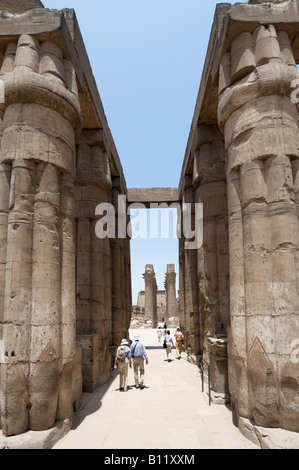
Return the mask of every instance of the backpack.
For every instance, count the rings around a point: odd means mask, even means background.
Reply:
[[[126,358],[126,353],[124,348],[121,348],[118,353],[117,356],[119,362],[124,362]]]

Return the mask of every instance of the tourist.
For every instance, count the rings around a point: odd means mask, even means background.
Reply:
[[[161,327],[159,326],[157,331],[158,341],[160,342],[161,341],[162,333]]]
[[[183,346],[184,339],[183,335],[179,327],[178,327],[174,335],[174,337],[176,341],[176,352],[179,359],[181,358],[182,344]]]
[[[171,335],[170,334],[170,330],[167,330],[165,337],[166,348],[166,352],[167,358],[170,363],[171,360],[171,351],[173,344],[173,340]]]
[[[127,385],[128,369],[130,364],[130,369],[132,366],[131,351],[128,346],[129,342],[125,339],[124,338],[121,342],[121,344],[118,348],[116,354],[114,368],[118,366],[120,374],[119,377],[119,390],[122,390],[127,391]]]
[[[144,345],[140,340],[139,335],[135,335],[134,338],[135,341],[131,344],[131,355],[133,359],[135,386],[137,388],[144,389],[144,372],[145,374],[144,359],[146,362],[148,365],[148,357],[147,352]]]

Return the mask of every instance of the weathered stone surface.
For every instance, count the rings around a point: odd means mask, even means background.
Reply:
[[[186,341],[187,359],[198,365],[202,360],[205,373],[210,365],[213,400],[225,403],[230,398],[239,427],[264,448],[296,448],[299,429],[298,297],[298,277],[299,137],[297,107],[292,92],[298,76],[296,65],[299,59],[299,16],[298,1],[250,1],[246,4],[218,4],[182,171],[179,188],[152,188],[127,190],[121,165],[107,122],[73,10],[53,11],[44,9],[41,2],[0,1],[0,41],[1,49],[0,78],[6,93],[0,107],[0,362],[1,427],[4,435],[21,434],[30,429],[44,432],[58,420],[71,424],[73,407],[80,407],[83,390],[89,391],[108,380],[117,345],[127,336],[132,311],[129,237],[100,239],[96,236],[97,204],[110,202],[117,217],[119,196],[128,196],[127,203],[142,202],[148,207],[151,202],[203,204],[203,245],[197,249],[186,249],[184,234],[179,241],[180,282],[179,319]],[[144,275],[146,287],[145,309],[153,327],[157,325],[157,288],[153,266],[147,266]],[[166,275],[169,317],[175,308],[173,268]],[[3,446],[14,446],[8,439]]]
[[[71,422],[67,419],[63,421],[57,421],[51,429],[42,431],[29,431],[20,435],[8,437],[4,436],[0,434],[0,449],[23,450],[52,449],[55,443],[64,437],[71,429]]]
[[[0,10],[3,10],[13,14],[21,14],[36,8],[44,8],[44,7],[43,3],[39,0],[1,0],[0,3]]]
[[[127,193],[127,197],[128,203],[132,204],[135,203],[139,203],[143,204],[148,207],[152,204],[156,204],[165,203],[169,205],[179,202],[178,192],[177,188],[129,188]]]
[[[51,104],[52,91],[58,78],[53,75],[51,84],[46,92],[48,106],[42,100],[36,99],[38,87],[26,90],[27,98],[23,103],[17,88],[21,93],[26,87],[26,75],[28,84],[39,76],[40,51],[45,43],[40,44],[35,38],[23,34],[18,41],[14,61],[10,62],[11,73],[5,60],[0,75],[5,84],[6,97],[3,120],[3,132],[1,142],[1,162],[11,164],[11,174],[9,192],[6,268],[4,291],[3,339],[7,355],[14,358],[8,366],[7,359],[2,367],[7,379],[1,382],[2,396],[8,410],[16,398],[15,392],[23,383],[23,400],[17,416],[12,423],[10,412],[1,414],[3,432],[8,435],[17,434],[28,429],[43,430],[53,426],[57,417],[70,418],[72,413],[71,394],[72,363],[74,356],[74,342],[68,338],[76,325],[65,318],[74,311],[74,291],[68,296],[68,287],[64,288],[64,283],[71,280],[66,273],[66,265],[74,273],[74,213],[69,205],[67,216],[64,207],[65,189],[61,169],[67,170],[72,178],[75,153],[74,127]],[[70,236],[66,244],[61,236],[62,230]],[[63,292],[65,297],[62,303],[59,292]],[[76,113],[80,114],[77,97]],[[18,378],[17,370],[23,370],[22,374]],[[61,53],[56,47],[56,56]],[[62,338],[64,347],[59,344]],[[69,165],[63,165],[68,159]],[[15,77],[10,81],[11,74]]]
[[[289,430],[299,430],[291,418],[286,406],[282,405],[279,397],[282,392],[282,370],[287,364],[293,380],[293,389],[295,402],[299,391],[298,372],[295,364],[291,366],[287,357],[288,346],[284,340],[283,344],[274,331],[283,331],[283,335],[288,335],[287,323],[295,321],[294,315],[298,308],[298,299],[294,250],[298,245],[298,225],[294,191],[294,185],[290,155],[297,159],[299,138],[296,106],[287,95],[291,82],[297,74],[292,65],[282,63],[279,38],[273,25],[267,28],[260,26],[253,33],[249,47],[255,44],[255,59],[259,69],[250,73],[258,75],[259,89],[252,90],[253,79],[248,75],[233,87],[235,77],[231,76],[231,86],[221,93],[219,101],[219,122],[225,119],[224,130],[226,147],[228,155],[227,173],[229,177],[239,175],[240,183],[238,195],[240,202],[240,228],[243,232],[243,250],[240,245],[240,255],[243,260],[244,272],[244,293],[245,299],[244,312],[247,317],[244,340],[250,347],[244,358],[248,375],[248,392],[244,390],[249,399],[248,406],[248,417],[254,419],[255,423],[261,426],[284,426],[287,420]],[[274,129],[280,128],[281,140],[276,140]],[[288,275],[281,267],[289,265]],[[276,352],[273,348],[273,339],[276,335]],[[239,86],[244,90],[241,99]],[[267,114],[271,107],[271,119]],[[284,419],[284,413],[288,413],[288,419]],[[232,215],[231,205],[229,199],[229,210]],[[230,94],[230,105],[226,100]],[[272,70],[276,69],[275,80]],[[232,96],[235,89],[237,96]],[[292,335],[288,341],[292,343]],[[288,226],[288,232],[283,228]],[[248,74],[247,68],[243,73]]]
[[[290,450],[299,448],[299,438],[298,433],[289,431],[282,429],[277,429],[265,428],[257,426],[251,421],[245,418],[240,417],[238,421],[238,427],[242,434],[250,440],[255,444],[259,446],[263,449],[274,449],[278,450],[286,449]]]
[[[299,140],[297,106],[292,94],[297,78],[299,22],[298,3],[290,1],[250,2],[217,7],[202,80],[185,155],[179,189],[182,202],[204,202],[203,247],[192,254],[184,252],[184,240],[180,241],[180,319],[187,333],[189,357],[202,356],[205,373],[209,363],[214,387],[221,387],[221,375],[218,360],[225,359],[216,341],[227,333],[227,366],[229,391],[233,407],[237,416],[247,421],[260,430],[268,427],[298,432],[299,368],[294,356],[297,347],[298,311],[297,253],[299,240],[298,225],[298,158]],[[265,446],[274,447],[278,444],[269,437]],[[255,433],[255,440],[260,443],[262,438]],[[285,443],[282,437],[281,448],[289,444]],[[279,429],[274,437],[279,440]],[[219,148],[222,140],[223,151]]]
[[[129,240],[121,240],[121,255],[116,264],[109,241],[96,238],[96,208],[99,202],[109,202],[112,185],[111,172],[118,181],[121,195],[126,193],[126,186],[120,163],[105,117],[76,21],[69,11],[31,10],[44,7],[40,2],[2,2],[0,8],[6,11],[1,17],[1,48],[0,77],[5,89],[4,100],[0,107],[1,123],[0,172],[0,312],[1,406],[0,421],[3,435],[10,436],[32,430],[41,431],[49,429],[59,420],[72,422],[73,409],[80,406],[84,386],[89,391],[108,380],[113,359],[111,346],[120,339],[112,334],[117,330],[122,338],[126,336],[129,325],[131,308],[130,287],[130,255]],[[117,284],[119,291],[118,300],[122,302],[118,317],[113,318],[113,288]],[[76,335],[96,338],[91,349],[76,345]],[[79,94],[77,82],[81,85]]]
[[[249,0],[248,3],[248,4],[252,4],[252,5],[256,4],[271,3],[275,4],[288,2],[290,0]]]

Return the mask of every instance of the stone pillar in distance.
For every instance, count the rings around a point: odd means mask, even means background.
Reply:
[[[145,317],[149,318],[152,322],[153,329],[157,326],[157,287],[154,269],[152,265],[148,264],[145,268],[145,272],[143,275],[145,282]]]
[[[175,265],[173,264],[168,264],[167,267],[167,271],[165,275],[165,287],[166,291],[167,309],[167,320],[172,317],[176,317],[177,315],[178,310],[176,292],[176,278]]]

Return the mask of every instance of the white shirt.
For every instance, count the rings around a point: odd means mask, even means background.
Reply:
[[[172,343],[171,344],[172,339],[171,335],[166,334],[165,336],[165,340],[167,345],[171,345]]]

